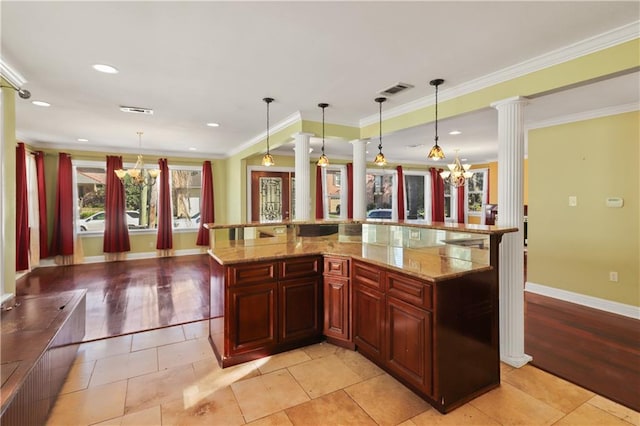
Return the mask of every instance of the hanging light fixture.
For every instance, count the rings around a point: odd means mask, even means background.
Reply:
[[[136,163],[135,163],[134,167],[127,170],[119,169],[114,170],[115,174],[121,181],[124,185],[127,176],[130,176],[130,182],[139,186],[152,186],[155,184],[156,180],[160,173],[160,169],[153,169],[145,170],[143,160],[142,154],[138,154]],[[139,149],[141,152],[141,140],[143,132],[139,131],[137,134],[139,138]]]
[[[457,188],[458,187],[464,186],[467,180],[473,177],[473,172],[469,171],[470,165],[461,163],[458,157],[458,150],[455,150],[456,154],[454,163],[448,165],[449,170],[441,172],[440,175],[445,182]]]
[[[325,108],[330,105],[327,103],[318,103],[318,107],[322,108],[322,152],[317,162],[317,166],[325,167],[329,165],[329,160],[325,153]]]
[[[382,103],[386,101],[387,98],[383,97],[379,97],[374,100],[379,103],[379,143],[378,147],[379,151],[374,160],[374,163],[379,166],[385,166],[387,163],[386,159],[382,151]]]
[[[266,140],[267,150],[262,159],[262,165],[267,167],[275,164],[273,157],[270,153],[269,146],[269,104],[275,99],[268,97],[262,99],[267,105],[267,112],[266,116],[267,120],[267,131]]]
[[[439,137],[438,136],[438,86],[442,84],[445,81],[442,79],[435,79],[430,81],[430,85],[435,86],[435,145],[431,149],[428,155],[428,159],[437,160],[444,159],[445,157],[444,153],[438,144]]]

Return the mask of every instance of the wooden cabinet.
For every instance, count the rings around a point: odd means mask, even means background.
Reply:
[[[312,338],[321,334],[321,302],[320,285],[321,279],[318,275],[307,278],[300,278],[289,280],[279,282],[279,296],[280,328],[279,341],[282,343],[289,343],[293,341]]]
[[[217,264],[212,270],[212,282],[217,283],[211,287],[212,306],[224,306],[224,316],[220,317],[224,323],[223,337],[211,332],[211,343],[222,367],[229,366],[320,341],[322,329],[322,295],[321,286],[322,256],[303,256],[276,261],[250,262],[225,266]],[[224,294],[224,304],[219,300]],[[220,278],[224,276],[224,283]]]
[[[325,256],[323,272],[324,274],[324,323],[323,332],[329,342],[352,349],[355,348],[351,336],[351,322],[352,302],[350,272],[350,259],[337,256]]]
[[[388,326],[388,332],[386,358],[386,363],[389,369],[427,394],[432,396],[432,355],[433,351],[432,342],[432,313],[392,297],[387,297],[386,319]]]
[[[371,359],[379,363],[384,361],[385,308],[385,296],[382,290],[384,286],[384,272],[378,267],[358,261],[353,261],[352,274],[354,307],[353,311],[354,327],[354,342],[360,351],[369,355]]]

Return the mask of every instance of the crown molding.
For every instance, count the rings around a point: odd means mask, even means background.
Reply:
[[[525,131],[542,128],[571,123],[574,122],[599,118],[607,116],[616,115],[640,110],[640,104],[636,103],[631,103],[627,104],[619,105],[594,110],[571,114],[540,121],[524,124]]]
[[[640,20],[634,22],[549,52],[470,81],[461,84],[457,86],[439,91],[439,102],[441,102],[468,94],[510,80],[602,50],[636,39],[640,37]],[[383,112],[383,120],[403,115],[435,104],[435,95],[429,95],[393,108],[388,109]],[[380,116],[376,114],[360,119],[360,127],[364,127],[378,122]]]
[[[300,111],[297,111],[276,124],[270,128],[270,134],[272,134],[282,130],[291,125],[299,121],[302,121],[302,116]],[[266,138],[267,135],[266,130],[262,132],[248,141],[243,143],[235,149],[229,152],[225,157],[226,158],[233,156],[254,145]]]
[[[10,84],[16,89],[19,90],[27,81],[21,74],[7,63],[4,58],[0,58],[0,75]]]

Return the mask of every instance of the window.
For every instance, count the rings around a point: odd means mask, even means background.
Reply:
[[[458,194],[457,188],[445,182],[444,187],[444,210],[445,222],[457,222],[458,218],[458,210],[457,206]]]
[[[171,178],[170,180],[173,222],[173,229],[198,228],[200,224],[200,200],[202,181],[202,174],[200,168],[190,168],[184,167],[170,167]]]
[[[406,219],[411,220],[422,220],[431,218],[431,181],[429,173],[423,172],[418,172],[404,171],[404,181],[405,199]]]
[[[342,177],[343,173],[346,174],[346,166],[340,166],[338,167],[330,166],[322,170],[324,179],[323,186],[323,193],[324,217],[330,219],[335,219],[346,218],[347,213],[346,209],[347,203],[347,195],[341,186]]]
[[[467,215],[481,216],[483,210],[483,206],[486,199],[487,179],[487,169],[474,170],[474,174],[472,178],[468,180],[466,189],[467,199]]]
[[[396,175],[396,171],[379,171],[368,171],[366,175],[366,201],[367,217],[370,217],[372,210],[384,209],[394,212],[396,211],[394,179]],[[393,217],[397,217],[396,213]]]
[[[81,232],[104,232],[105,226],[105,207],[106,167],[104,163],[98,162],[74,162],[74,173],[77,204],[76,229]],[[197,229],[200,223],[201,169],[186,167],[170,167],[170,181],[173,225],[173,229]],[[129,230],[133,232],[141,230],[155,229],[158,225],[158,204],[159,184],[141,187],[131,183],[127,175],[124,182],[125,191],[126,219]],[[125,164],[124,169],[133,165]]]

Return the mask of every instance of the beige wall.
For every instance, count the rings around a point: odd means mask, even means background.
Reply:
[[[538,284],[640,307],[639,194],[639,155],[640,135],[639,126],[640,112],[629,113],[534,130],[529,133],[529,218],[528,241],[528,281]],[[609,208],[604,205],[606,197],[620,197],[624,199],[624,208]],[[609,282],[609,271],[619,272],[619,282]],[[568,206],[568,196],[577,196],[577,207]]]

